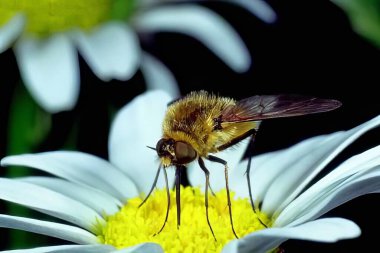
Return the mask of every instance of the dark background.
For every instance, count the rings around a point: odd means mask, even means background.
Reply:
[[[141,44],[144,49],[160,58],[175,73],[182,95],[194,90],[205,89],[223,95],[239,99],[258,94],[272,94],[295,93],[342,100],[343,106],[336,111],[294,118],[268,120],[263,123],[256,140],[254,150],[257,154],[287,147],[309,137],[352,128],[378,115],[380,111],[380,103],[378,91],[379,79],[380,54],[378,49],[359,35],[352,31],[349,21],[344,12],[329,1],[288,1],[272,0],[268,1],[277,13],[278,19],[275,24],[266,24],[240,8],[231,5],[218,3],[207,3],[206,5],[224,16],[238,31],[248,46],[253,59],[253,65],[248,72],[240,74],[234,72],[197,41],[184,35],[164,33],[152,35],[141,34]],[[37,151],[61,149],[74,125],[78,125],[76,148],[107,158],[107,141],[110,118],[109,107],[119,108],[146,89],[140,71],[128,82],[113,81],[106,84],[97,79],[82,60],[81,65],[81,92],[79,102],[74,110],[53,115],[53,127],[44,141],[34,149]],[[330,212],[325,216],[337,216],[353,220],[362,228],[362,236],[356,239],[327,244],[298,241],[288,241],[283,246],[286,252],[356,252],[356,248],[377,248],[380,206],[380,195],[368,195],[353,200]],[[0,56],[2,78],[7,85],[0,84],[1,140],[1,157],[6,155],[6,129],[10,98],[19,79],[16,65],[12,52],[8,51]],[[348,157],[380,143],[380,130],[373,130],[361,138],[334,160],[327,169],[332,168]],[[7,230],[0,230],[3,243],[7,241]]]

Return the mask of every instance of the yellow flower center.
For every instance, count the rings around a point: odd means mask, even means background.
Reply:
[[[209,218],[216,237],[217,241],[214,240],[206,219],[204,200],[204,195],[199,188],[186,187],[181,189],[181,224],[179,229],[177,229],[177,221],[175,199],[175,192],[171,191],[171,203],[169,218],[163,230],[159,234],[155,235],[163,225],[166,213],[167,204],[166,195],[166,190],[157,190],[148,200],[144,205],[138,208],[139,204],[143,201],[139,197],[131,199],[119,212],[111,216],[107,217],[107,224],[101,229],[101,233],[98,237],[102,243],[113,245],[118,249],[146,242],[155,242],[159,244],[163,247],[165,252],[220,252],[226,243],[236,238],[232,233],[225,189],[215,194],[217,196],[209,196]],[[247,199],[236,199],[232,198],[232,208],[234,227],[237,234],[240,237],[264,228],[258,219],[258,215],[265,224],[269,224],[269,219],[262,213],[255,214],[252,210],[251,206]]]
[[[78,28],[87,30],[111,19],[127,19],[133,10],[136,2],[133,0],[37,0],[39,1],[23,0],[12,1],[6,0],[0,1],[0,26],[6,24],[16,13],[23,13],[26,17],[26,21],[25,33],[33,34],[39,36],[46,36],[53,33],[65,31],[74,28]]]

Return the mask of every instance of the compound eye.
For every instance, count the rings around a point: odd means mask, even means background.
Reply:
[[[176,162],[179,164],[186,164],[196,159],[197,155],[197,154],[193,147],[189,144],[185,142],[180,142],[180,141],[175,143],[175,152]]]
[[[166,146],[167,139],[161,139],[157,142],[156,146],[156,150],[158,155],[161,157],[168,153],[166,149],[167,144]]]

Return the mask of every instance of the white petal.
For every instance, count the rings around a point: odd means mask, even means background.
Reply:
[[[156,58],[149,54],[145,52],[143,55],[141,65],[141,70],[144,76],[145,81],[148,89],[160,89],[165,91],[172,97],[179,97],[180,93],[177,82],[176,82],[175,78],[168,68],[160,61]]]
[[[360,229],[354,222],[341,218],[327,218],[313,221],[294,227],[270,228],[261,230],[248,235],[238,241],[238,253],[252,252],[259,253],[266,252],[279,246],[283,242],[289,239],[293,239],[308,240],[322,242],[335,242],[339,240],[354,238],[360,235]],[[237,243],[233,241],[232,243]]]
[[[104,81],[108,81],[114,78],[121,80],[128,80],[135,74],[140,62],[140,48],[137,36],[128,26],[121,22],[108,22],[89,34],[79,31],[73,32],[73,38],[76,42],[80,51],[84,58],[97,76]]]
[[[79,92],[79,69],[76,50],[69,39],[64,34],[58,34],[54,36],[43,40],[39,40],[31,38],[22,38],[16,42],[15,53],[19,68],[25,84],[38,103],[47,111],[53,113],[64,110],[69,110],[73,108],[77,100]]]
[[[342,204],[356,197],[366,194],[378,191],[380,190],[380,159],[379,155],[380,150],[380,146],[378,146],[351,158],[342,164],[312,186],[303,193],[287,206],[276,219],[275,225],[282,226],[286,224],[290,224],[295,225],[313,219]]]
[[[274,156],[265,164],[263,168],[254,167],[251,171],[260,170],[269,172],[270,170],[281,171],[279,174],[272,178],[270,184],[266,190],[266,194],[263,201],[262,210],[268,214],[278,213],[299,194],[310,181],[336,156],[345,148],[354,141],[366,132],[376,127],[380,124],[380,116],[379,116],[363,124],[348,131],[343,131],[334,133],[324,136],[318,136],[300,143],[295,146],[278,153]],[[260,184],[261,178],[252,174],[252,185]]]
[[[223,247],[223,248],[221,252],[222,253],[238,253],[239,241],[237,240],[233,240],[229,242]]]
[[[251,64],[251,59],[250,54],[244,43],[238,34],[231,25],[220,16],[209,9],[201,6],[183,4],[174,6],[165,6],[157,8],[153,8],[137,16],[135,20],[136,29],[146,32],[160,32],[165,31],[181,33],[191,36],[203,43],[207,47],[230,67],[235,71],[239,72],[243,72],[248,70]]]
[[[277,20],[277,16],[274,10],[264,0],[252,0],[248,1],[244,0],[217,0],[220,2],[226,2],[230,4],[235,4],[249,11],[254,15],[261,19],[263,21],[268,23],[272,23],[276,21]],[[148,8],[152,5],[156,4],[156,0],[140,0],[138,3],[140,8]],[[206,2],[209,0],[193,0],[190,2]],[[178,2],[178,0],[174,0],[174,2]],[[173,0],[168,0],[168,2],[172,1]]]
[[[79,244],[97,244],[98,240],[96,236],[83,229],[76,227],[58,223],[45,221],[34,219],[12,216],[0,214],[0,227],[7,228],[17,229],[26,231],[45,235],[58,238],[69,241]]]
[[[112,246],[106,245],[61,245],[57,246],[50,246],[34,248],[30,249],[14,250],[4,251],[0,251],[2,253],[80,253],[107,253],[112,252],[113,248]]]
[[[223,1],[234,4],[238,5],[246,9],[259,18],[265,22],[270,23],[272,23],[276,21],[277,17],[275,12],[274,11],[265,1],[261,0],[253,0],[249,1],[243,0],[221,0]]]
[[[69,151],[55,151],[36,154],[29,154],[12,156],[6,157],[1,160],[1,165],[5,166],[14,165],[25,166],[42,170],[52,174],[66,179],[73,182],[85,184],[101,190],[113,196],[123,202],[129,198],[136,197],[138,194],[135,184],[126,176],[107,161],[95,156],[81,152]]]
[[[380,167],[377,167],[377,172],[368,174],[353,181],[340,186],[336,189],[330,190],[334,193],[328,193],[328,197],[319,196],[315,199],[313,199],[314,203],[306,208],[305,209],[309,210],[309,213],[304,213],[304,215],[293,221],[293,225],[302,222],[302,220],[309,220],[315,217],[319,217],[329,211],[340,205],[357,197],[367,194],[380,191]],[[319,202],[314,202],[319,199]]]
[[[299,143],[287,149],[263,154],[253,157],[250,172],[252,192],[254,200],[257,204],[263,201],[265,195],[273,183],[274,180],[282,175],[290,167],[295,163],[297,163],[300,157],[308,154],[309,150],[315,146],[319,145],[327,138],[324,136],[318,136]],[[239,164],[237,170],[233,170],[231,174],[231,187],[237,194],[237,196],[244,197],[248,197],[248,191],[245,173],[247,166],[247,160],[245,160]]]
[[[1,53],[8,49],[15,40],[19,37],[23,30],[25,25],[26,19],[24,15],[20,14],[16,14],[13,18],[0,28],[0,53]]]
[[[152,183],[159,164],[158,157],[156,152],[146,147],[148,146],[155,147],[157,142],[162,137],[161,127],[167,105],[172,99],[167,93],[159,90],[147,92],[137,97],[127,105],[120,110],[116,116],[111,127],[109,141],[109,157],[110,161],[127,174],[138,186],[139,192],[148,192]],[[163,175],[159,179],[158,187],[164,186]],[[171,183],[174,175],[170,175]],[[168,171],[172,174],[172,169]]]
[[[238,172],[235,171],[238,169],[237,165],[242,158],[247,147],[249,143],[250,138],[247,138],[234,147],[228,149],[221,152],[216,153],[215,156],[224,160],[227,161],[228,169],[229,174],[238,173],[245,174],[245,169]],[[210,184],[213,191],[218,191],[226,187],[225,180],[224,165],[204,159],[206,167],[210,172]],[[203,189],[205,185],[205,175],[199,166],[197,162],[192,162],[188,167],[188,174],[189,180],[192,186],[199,186]],[[231,189],[235,190],[230,183]]]
[[[86,206],[61,194],[39,186],[10,179],[4,178],[0,178],[0,198],[9,201],[20,204],[47,214],[67,221],[73,224],[75,224],[88,230],[93,232],[97,231],[97,222],[104,223],[104,219],[93,210]]]
[[[309,179],[311,180],[323,167],[320,160],[322,155],[330,155],[334,144],[341,143],[342,132],[338,132],[333,136],[338,138],[331,138],[331,136],[319,136],[311,138],[299,143],[292,147],[285,150],[274,157],[270,158],[270,162],[265,165],[267,171],[272,170],[272,169],[279,172],[276,178],[272,177],[263,197],[262,210],[271,214],[273,214],[276,210],[282,210],[278,207],[281,207],[292,200],[296,193],[296,189],[301,190],[300,184],[302,187],[306,184],[304,180]],[[251,175],[252,181],[256,186],[256,181],[262,181],[257,176]],[[281,193],[274,193],[276,188],[281,189]],[[274,169],[276,162],[278,163],[277,168]],[[252,170],[256,170],[255,166]],[[274,184],[279,184],[278,187]]]
[[[119,211],[122,203],[110,195],[91,187],[85,185],[81,185],[67,181],[62,179],[49,177],[27,177],[18,179],[22,181],[27,182],[41,186],[47,188],[65,195],[82,203],[90,207],[94,210],[98,212],[99,215],[108,214],[106,215],[111,215]]]
[[[147,253],[145,252],[154,253],[162,253],[164,252],[162,248],[159,244],[153,243],[143,243],[138,245],[124,249],[110,252],[113,253]]]

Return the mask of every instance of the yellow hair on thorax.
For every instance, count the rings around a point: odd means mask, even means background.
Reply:
[[[236,103],[233,99],[221,97],[211,94],[204,91],[192,92],[187,96],[169,106],[168,110],[164,119],[163,128],[163,138],[171,138],[177,141],[184,141],[190,144],[197,152],[200,156],[204,156],[214,147],[210,147],[210,144],[215,142],[215,140],[221,138],[213,132],[215,124],[214,119],[219,117],[226,106],[234,105]]]

